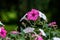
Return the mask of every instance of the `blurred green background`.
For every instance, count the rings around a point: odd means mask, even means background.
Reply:
[[[2,21],[5,25],[6,30],[11,31],[11,30],[15,30],[16,27],[19,26],[19,21],[22,16],[27,12],[33,8],[37,9],[44,13],[47,17],[48,18],[48,22],[55,21],[57,22],[58,26],[60,26],[60,20],[59,16],[60,18],[59,14],[60,12],[59,8],[60,8],[59,4],[59,0],[0,0],[0,21]]]

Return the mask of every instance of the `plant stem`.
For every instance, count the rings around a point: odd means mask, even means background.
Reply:
[[[33,26],[30,21],[26,21],[29,23],[30,23],[31,26]]]
[[[31,38],[31,34],[29,33],[30,40],[33,40]]]
[[[49,40],[50,38],[50,34],[49,35]],[[50,29],[49,32],[50,33]]]
[[[45,22],[43,22],[43,29],[45,25]]]

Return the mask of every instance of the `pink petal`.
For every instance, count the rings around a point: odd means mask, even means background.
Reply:
[[[3,29],[1,29],[0,35],[3,39],[4,37],[5,39],[7,31]],[[2,35],[1,33],[2,31],[3,33]]]
[[[38,36],[34,39],[37,40],[42,40],[44,39],[40,36]]]

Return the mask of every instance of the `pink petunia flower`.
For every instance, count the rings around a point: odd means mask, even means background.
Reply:
[[[19,32],[17,31],[11,31],[11,34],[19,34]]]
[[[42,36],[38,36],[34,39],[37,40],[43,40]]]
[[[0,37],[5,38],[6,36],[7,31],[3,28],[0,28]]]
[[[56,25],[56,22],[52,22],[47,25],[50,26]]]
[[[32,37],[35,37],[37,35],[33,34],[32,33]]]
[[[0,27],[0,29],[4,29],[4,27]]]
[[[56,22],[52,22],[53,25],[56,25]]]
[[[29,20],[36,21],[38,18],[39,14],[38,10],[34,9],[33,9],[27,13],[27,19]]]
[[[37,37],[33,40],[43,40],[42,36],[39,35],[35,33],[36,34],[32,34],[32,37]]]

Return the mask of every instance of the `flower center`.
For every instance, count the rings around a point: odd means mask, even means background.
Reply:
[[[1,32],[1,34],[4,34],[4,32]]]
[[[34,12],[32,15],[33,16],[35,16]]]

